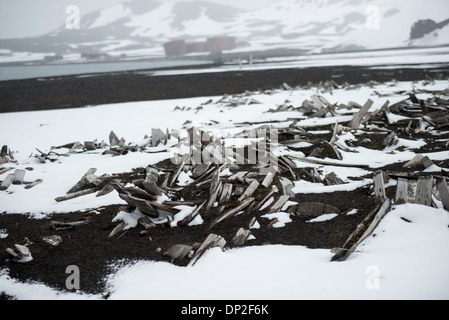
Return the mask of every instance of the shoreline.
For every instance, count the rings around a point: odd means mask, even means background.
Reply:
[[[370,81],[385,82],[394,79],[400,81],[414,81],[429,78],[449,77],[449,65],[442,65],[430,68],[397,68],[393,69],[352,66],[318,67],[302,68],[286,68],[263,70],[251,70],[216,72],[208,72],[200,73],[169,75],[151,75],[158,70],[140,70],[87,75],[83,76],[79,75],[4,81],[0,81],[0,113],[45,110],[74,108],[107,104],[129,102],[186,98],[202,96],[214,96],[243,93],[243,90],[255,91],[260,90],[268,90],[281,87],[285,83],[293,87],[306,84],[310,82],[317,83],[333,80],[340,84],[346,82],[350,84],[365,83]]]

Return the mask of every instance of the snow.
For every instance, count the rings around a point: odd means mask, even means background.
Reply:
[[[338,214],[334,213],[330,213],[332,214],[324,214],[312,219],[307,221],[308,222],[310,223],[321,222],[332,220],[334,218],[338,216]]]
[[[137,261],[130,265],[117,264],[116,269],[108,278],[110,299],[384,299],[448,299],[449,268],[449,215],[447,211],[414,204],[395,206],[381,222],[373,235],[364,241],[346,262],[329,262],[333,255],[329,249],[311,249],[300,246],[269,245],[228,250],[211,249],[192,267],[178,267],[168,263],[144,261]],[[60,154],[55,162],[40,163],[31,155],[36,153],[35,147],[47,153],[53,147],[77,141],[107,140],[111,129],[128,143],[146,144],[145,135],[150,135],[152,128],[175,130],[182,128],[187,119],[204,129],[226,137],[226,133],[236,133],[259,127],[255,125],[244,125],[244,121],[266,123],[276,120],[279,127],[291,125],[291,118],[299,118],[298,126],[317,126],[350,120],[352,116],[305,119],[297,112],[266,112],[288,99],[295,108],[317,93],[316,89],[294,89],[290,90],[273,90],[271,94],[255,92],[243,97],[256,99],[260,104],[243,104],[237,107],[228,107],[221,97],[210,97],[125,103],[73,109],[0,114],[0,127],[8,134],[2,135],[2,143],[9,146],[17,163],[5,164],[16,169],[34,168],[26,172],[25,181],[44,179],[42,183],[27,191],[21,185],[11,185],[7,192],[0,192],[1,211],[5,214],[17,213],[36,218],[46,217],[53,212],[66,212],[94,210],[112,204],[126,204],[115,192],[97,198],[94,194],[58,203],[53,199],[64,194],[94,165],[97,169],[96,175],[129,172],[132,168],[143,167],[171,158],[170,146],[165,150],[157,146],[158,153],[134,152],[121,156],[102,155],[103,149],[82,153],[69,153],[69,149],[55,149]],[[426,85],[408,82],[388,83],[352,90],[337,89],[332,92],[319,92],[331,103],[355,101],[363,105],[368,97],[374,101],[373,110],[380,108],[388,98],[376,95],[375,91],[386,94],[391,102],[400,101],[403,95],[394,92],[418,89],[441,90],[448,88],[447,80]],[[334,171],[345,183],[341,185],[330,186],[304,181],[294,181],[293,193],[317,193],[354,190],[372,184],[371,178],[354,181],[348,177],[365,177],[368,171],[357,167],[326,166],[294,160],[298,167],[316,167],[324,175]],[[391,163],[407,161],[416,156],[412,149],[422,147],[425,142],[399,139],[402,152],[394,149],[374,150],[361,147],[352,148],[351,152],[341,151],[344,163],[367,165],[371,168],[378,168]],[[0,270],[0,292],[22,299],[101,299],[101,295],[87,295],[80,292],[59,292],[37,282],[21,283],[11,278],[6,270]],[[125,221],[126,228],[135,227],[140,214],[137,210],[131,213],[120,212],[115,221]],[[281,228],[291,221],[291,215],[281,210],[265,217],[279,219],[272,227]],[[171,227],[176,228],[178,222],[196,209],[190,206],[178,206],[181,212],[174,216]],[[433,161],[449,159],[449,150],[424,153]],[[353,140],[357,131],[341,133],[338,141]],[[189,173],[179,175],[178,186],[192,182]],[[308,222],[318,223],[334,218],[334,214],[321,216]],[[202,217],[198,215],[189,225],[202,224]],[[8,237],[8,230],[0,229],[0,238]],[[174,110],[176,106],[186,106],[185,111]],[[170,199],[166,196],[157,200],[161,203]],[[438,171],[442,169],[437,166],[429,169]],[[261,227],[256,221],[254,228]],[[0,175],[2,181],[7,173]],[[356,214],[356,207],[350,214]]]
[[[100,11],[100,15],[91,25],[90,23],[89,29],[92,29],[102,27],[114,22],[129,16],[133,12],[131,12],[130,8],[126,7],[124,3],[119,3],[107,8]]]
[[[296,300],[359,299],[378,300],[427,299],[447,300],[449,297],[447,268],[449,264],[449,251],[440,248],[449,242],[449,214],[442,209],[436,209],[414,204],[399,205],[385,217],[376,230],[376,236],[370,236],[346,262],[330,262],[332,255],[331,250],[317,249],[310,249],[300,246],[290,246],[272,245],[234,249],[223,251],[217,248],[211,249],[192,267],[179,267],[163,262],[138,261],[131,265],[121,266],[108,280],[111,300],[179,300],[239,300],[243,299],[260,300]],[[76,293],[61,293],[38,283],[20,283],[9,277],[4,269],[0,274],[0,288],[9,294],[22,299],[49,299],[53,300],[74,299],[101,299],[101,296]],[[411,223],[405,221],[401,218],[409,219]]]

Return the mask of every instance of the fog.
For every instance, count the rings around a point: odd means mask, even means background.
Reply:
[[[0,39],[19,38],[39,36],[52,31],[64,24],[67,17],[65,10],[70,5],[75,5],[79,7],[81,15],[107,7],[118,2],[123,2],[127,0],[124,0],[41,0],[37,1],[33,0],[0,0]],[[211,2],[230,5],[245,10],[250,10],[262,7],[274,0],[207,0]],[[186,1],[184,0],[168,0],[174,2]]]

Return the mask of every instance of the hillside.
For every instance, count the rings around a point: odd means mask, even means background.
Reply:
[[[221,5],[205,1],[166,2],[155,0],[148,1],[136,0],[116,4],[107,8],[93,12],[81,17],[80,30],[69,30],[63,25],[49,34],[35,38],[0,40],[0,58],[12,60],[16,52],[26,52],[63,55],[65,59],[79,59],[83,53],[103,54],[112,57],[164,57],[163,44],[170,40],[202,41],[209,37],[224,35],[235,37],[238,45],[236,51],[258,51],[289,48],[306,53],[313,53],[347,51],[415,46],[443,45],[449,43],[449,27],[447,23],[449,16],[449,3],[444,0],[417,0],[406,2],[398,0],[316,0],[312,1],[296,0],[273,1],[270,6],[249,12],[226,5]]]

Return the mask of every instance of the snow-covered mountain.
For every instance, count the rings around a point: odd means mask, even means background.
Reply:
[[[176,2],[157,0],[134,0],[123,2],[81,17],[80,29],[67,29],[65,25],[44,36],[30,39],[0,40],[0,49],[8,49],[12,51],[51,52],[66,55],[90,52],[103,53],[113,56],[164,55],[163,44],[171,40],[202,41],[209,37],[226,35],[235,37],[238,45],[236,50],[253,51],[284,48],[303,50],[307,52],[321,52],[388,48],[415,45],[434,45],[449,44],[449,1],[443,0],[275,0],[268,6],[251,12],[240,10],[230,6],[204,1],[186,0],[182,2]],[[2,50],[0,55],[7,56],[8,50]]]

